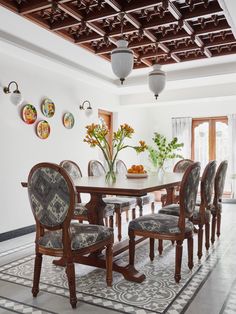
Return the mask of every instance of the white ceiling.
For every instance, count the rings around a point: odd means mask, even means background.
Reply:
[[[125,82],[124,86],[120,86],[119,80],[116,79],[112,72],[110,63],[91,53],[69,42],[58,36],[53,34],[20,16],[17,15],[0,6],[0,50],[13,55],[17,54],[18,57],[47,66],[50,62],[50,67],[60,71],[66,71],[74,76],[76,72],[80,80],[89,80],[93,84],[98,84],[102,87],[108,88],[116,94],[121,95],[121,105],[146,103],[155,104],[154,99],[148,89],[147,80],[148,68],[138,70],[134,70],[130,76]],[[167,74],[167,85],[158,102],[168,102],[176,100],[182,95],[182,98],[189,97],[189,90],[192,89],[201,93],[201,91],[206,90],[205,96],[209,95],[221,97],[225,96],[225,92],[218,92],[225,90],[228,97],[236,95],[236,55],[230,55],[215,58],[169,65],[163,67]],[[233,29],[236,30],[236,0],[219,0]],[[224,82],[224,88],[218,86]]]

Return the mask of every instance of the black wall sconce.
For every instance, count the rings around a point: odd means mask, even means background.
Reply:
[[[91,103],[87,100],[83,102],[81,106],[80,104],[80,110],[85,110],[86,112],[86,114],[91,114],[92,112],[92,110]]]
[[[18,85],[15,81],[11,81],[8,85],[8,86],[3,88],[4,93],[7,94],[11,94],[10,98],[12,103],[17,106],[18,105],[20,105],[22,103],[23,99],[21,92],[19,90]],[[15,84],[15,89],[11,92],[10,88],[12,84]]]

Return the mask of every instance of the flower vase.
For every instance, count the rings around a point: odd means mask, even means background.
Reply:
[[[116,173],[114,167],[114,162],[110,162],[112,163],[108,163],[108,172],[107,170],[106,175],[105,177],[107,182],[110,183],[108,182],[114,183],[116,180]]]
[[[157,169],[157,172],[158,176],[163,176],[165,172],[164,168],[164,164],[160,165]]]

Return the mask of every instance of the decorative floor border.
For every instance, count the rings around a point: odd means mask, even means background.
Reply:
[[[229,292],[223,305],[219,314],[232,314],[236,313],[236,279],[235,279],[232,284]]]
[[[33,248],[34,244],[35,243],[28,243],[26,244],[21,246],[8,250],[0,252],[0,257],[6,256],[22,250],[23,250],[32,246]]]

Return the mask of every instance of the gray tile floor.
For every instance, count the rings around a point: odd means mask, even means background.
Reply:
[[[68,300],[61,296],[44,293],[39,294],[37,298],[33,299],[29,289],[20,285],[0,280],[0,314],[17,312],[28,313],[33,313],[37,314],[37,307],[45,309],[45,313],[60,313],[67,314],[79,312],[81,314],[89,313],[93,314],[114,314],[118,312],[87,304],[88,303],[79,302],[76,310],[72,310],[69,305]],[[204,284],[198,292],[185,312],[187,314],[224,314],[224,304],[230,293],[232,285],[236,279],[236,246],[234,241],[226,249],[224,256],[218,263],[209,276]],[[0,243],[0,266],[11,262],[34,252],[34,233],[28,235]],[[236,225],[236,205],[230,204],[224,204],[223,208],[222,233],[221,237],[227,237],[227,230],[232,226]],[[236,227],[232,229],[236,239]],[[124,231],[126,228],[126,224],[124,224]],[[29,309],[32,305],[34,309]],[[4,310],[1,304],[4,304]],[[234,311],[226,313],[235,313]]]

